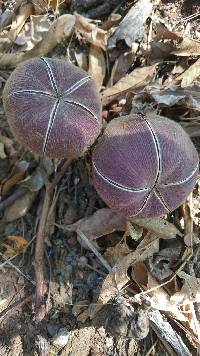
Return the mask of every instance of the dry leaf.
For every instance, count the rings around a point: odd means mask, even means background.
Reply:
[[[28,168],[29,164],[27,161],[23,160],[18,162],[17,162],[15,166],[13,168],[10,174],[2,184],[1,191],[1,195],[3,196],[8,193],[11,189],[23,179],[24,175]]]
[[[88,71],[88,57],[85,52],[81,51],[77,52],[79,51],[74,50],[74,53],[78,66],[86,71]]]
[[[15,41],[15,40],[17,36],[20,32],[24,25],[28,17],[31,15],[32,11],[32,4],[30,3],[24,3],[26,4],[22,4],[19,10],[19,12],[15,19],[12,23],[11,28],[7,35],[11,41]]]
[[[107,41],[107,31],[105,31],[99,28],[95,25],[91,23],[91,20],[87,19],[79,14],[75,13],[76,21],[75,27],[77,32],[87,41],[97,47],[101,47],[104,51],[106,49]]]
[[[113,66],[111,74],[111,77],[108,84],[109,87],[114,84],[126,75],[127,72],[133,63],[135,58],[135,54],[131,52],[127,52],[129,53],[124,53],[119,56],[116,60]]]
[[[131,251],[125,242],[121,243],[116,244],[114,247],[109,247],[107,248],[105,254],[104,252],[104,256],[111,266],[113,266],[123,257],[129,254],[130,254]]]
[[[183,281],[183,285],[180,291],[175,293],[171,298],[171,301],[177,304],[180,304],[184,302],[189,302],[194,301],[192,302],[200,303],[200,278],[196,278],[195,276],[187,274],[183,271],[179,271],[177,274]]]
[[[125,96],[126,93],[131,90],[134,91],[137,89],[141,89],[142,88],[146,85],[151,82],[154,76],[155,71],[157,64],[150,66],[137,68],[133,70],[130,74],[128,74],[117,82],[116,84],[109,88],[105,89],[102,93],[102,100],[104,105],[108,104],[109,103],[113,100],[118,99]]]
[[[102,86],[103,82],[106,72],[106,64],[104,54],[101,48],[96,47],[93,45],[90,46],[89,59],[89,69],[88,71],[95,81],[98,89],[100,90]]]
[[[141,286],[147,286],[148,280],[148,270],[144,262],[140,261],[136,261],[132,266],[131,276],[134,281]]]
[[[0,159],[5,159],[7,157],[5,152],[4,147],[5,146],[4,143],[0,142]]]
[[[89,240],[93,240],[98,238],[107,234],[109,234],[117,230],[120,231],[124,231],[126,228],[126,219],[117,214],[112,211],[111,209],[107,208],[103,208],[101,209],[100,209],[91,216],[90,217],[81,219],[77,222],[71,225],[68,225],[63,228],[66,230],[71,231],[75,231],[79,230],[83,232],[87,237]]]
[[[49,32],[48,31],[51,25],[51,23],[47,14],[45,15],[30,16],[30,23],[25,25],[24,31],[20,33],[18,37],[16,38],[15,43],[20,46],[23,46],[21,51],[28,51],[30,50],[38,43],[43,39],[45,32]]]
[[[195,63],[190,66],[187,70],[176,78],[176,80],[181,80],[181,87],[183,88],[188,86],[192,84],[200,75],[200,59],[198,59]]]
[[[154,21],[153,26],[153,30],[155,31],[155,35],[153,37],[154,40],[157,41],[168,39],[169,40],[176,40],[181,39],[184,37],[180,34],[169,30],[166,25],[160,22],[155,23]]]
[[[35,198],[36,197],[37,193],[28,191],[25,195],[18,199],[10,206],[5,209],[3,218],[1,222],[1,223],[10,222],[15,220],[26,215],[26,214],[31,207]]]
[[[5,256],[7,257],[11,257],[17,254],[17,255],[22,253],[23,254],[25,253],[28,245],[28,242],[24,237],[20,236],[8,236],[8,240],[14,242],[14,247],[11,246],[7,244],[3,243],[0,245],[6,249],[4,253]]]
[[[155,235],[156,235],[164,239],[176,238],[175,237],[177,236],[175,235],[182,236],[184,235],[171,223],[161,218],[145,218],[143,219],[131,218],[130,221],[151,231],[155,233]]]
[[[150,15],[152,11],[153,7],[153,3],[149,0],[138,0],[131,8],[121,22],[118,27],[114,34],[109,40],[109,48],[112,48],[116,46],[117,42],[124,40],[127,46],[131,48],[134,42],[139,42],[142,40],[144,33],[144,25],[147,19]]]
[[[179,56],[196,56],[200,55],[200,41],[188,38],[184,38],[180,45],[179,45],[177,49],[173,50],[171,53],[176,55]]]
[[[0,53],[0,67],[14,67],[21,62],[34,57],[47,55],[54,47],[72,34],[74,28],[75,22],[75,16],[68,14],[61,16],[53,22],[49,29],[49,31],[45,33],[42,40],[33,48],[29,51],[25,53],[21,52],[22,53]]]

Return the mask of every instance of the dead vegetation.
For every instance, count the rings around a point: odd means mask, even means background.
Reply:
[[[0,355],[161,355],[194,355],[199,353],[200,345],[200,268],[199,264],[200,210],[200,182],[184,204],[174,212],[162,218],[127,221],[107,208],[98,196],[91,183],[90,151],[83,159],[74,162],[42,160],[21,147],[11,135],[1,101],[0,110],[0,220],[1,238],[0,247],[1,269],[0,316],[1,324]],[[0,75],[1,93],[8,77],[15,66],[27,59],[39,56],[47,56],[67,60],[88,71],[95,80],[102,98],[104,124],[116,117],[141,111],[150,115],[154,113],[174,119],[187,131],[200,153],[200,6],[198,1],[165,1],[153,0],[123,1],[117,0],[110,2],[102,0],[90,1],[66,0],[0,1]]]

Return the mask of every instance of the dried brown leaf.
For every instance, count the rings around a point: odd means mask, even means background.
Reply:
[[[200,41],[194,39],[188,38],[184,38],[180,45],[178,45],[177,49],[173,50],[171,53],[176,55],[179,56],[196,56],[200,55]]]
[[[200,75],[200,59],[198,59],[195,63],[190,66],[187,70],[176,78],[176,80],[181,80],[181,87],[186,87],[192,84]]]
[[[112,211],[111,209],[107,208],[103,208],[101,209],[100,209],[91,216],[90,217],[81,219],[77,222],[71,225],[68,225],[63,228],[69,231],[75,231],[79,230],[83,232],[87,237],[89,239],[97,239],[97,238],[113,232],[117,230],[120,231],[124,231],[126,228],[126,219],[117,214]]]
[[[157,64],[153,64],[155,65],[145,67],[137,68],[133,70],[130,74],[128,74],[117,82],[116,84],[109,88],[105,89],[102,93],[102,99],[104,106],[113,100],[118,99],[124,96],[127,92],[131,90],[134,91],[142,88],[146,85],[151,82],[154,76],[155,71]]]
[[[35,198],[37,194],[38,193],[33,193],[29,191],[25,194],[25,195],[18,199],[10,206],[5,209],[4,215],[2,220],[1,223],[10,222],[15,220],[26,215],[26,214],[31,207]]]
[[[20,236],[8,236],[7,239],[15,243],[13,247],[7,244],[3,243],[1,245],[4,249],[5,247],[4,255],[7,257],[11,257],[17,254],[24,254],[26,251],[28,244],[28,242],[24,237]]]
[[[11,189],[23,179],[25,173],[28,168],[29,164],[27,161],[23,160],[16,163],[16,164],[13,168],[10,174],[4,182],[2,182],[1,193],[2,197],[3,196],[8,193]]]
[[[31,49],[38,43],[42,40],[45,33],[46,31],[47,33],[51,25],[51,23],[47,14],[45,15],[39,15],[35,16],[35,15],[30,16],[30,23],[26,25],[24,31],[20,33],[18,37],[16,38],[15,43],[20,46],[23,46],[22,50],[27,51]]]
[[[85,52],[81,51],[77,52],[79,51],[74,50],[74,53],[78,66],[86,71],[88,71],[88,56]]]
[[[119,243],[113,247],[108,247],[105,253],[104,252],[104,256],[111,266],[113,266],[123,257],[129,255],[131,251],[130,249],[124,241],[123,243]]]
[[[154,40],[157,41],[168,39],[169,40],[175,40],[182,39],[183,37],[181,34],[174,32],[168,29],[166,25],[160,22],[156,22],[158,23],[153,23],[153,30],[154,30],[156,34],[153,37]]]
[[[15,40],[17,36],[20,32],[29,16],[31,15],[32,11],[32,5],[31,3],[27,3],[23,4],[22,2],[21,8],[20,6],[19,12],[15,19],[12,23],[11,28],[7,35],[11,41],[15,41]]]
[[[131,48],[134,42],[139,42],[142,40],[144,33],[144,25],[147,19],[150,15],[152,11],[153,7],[153,3],[149,0],[138,0],[131,8],[121,22],[116,30],[114,34],[109,40],[109,48],[112,48],[116,46],[117,42],[121,41],[125,41],[126,45]]]
[[[145,228],[155,233],[155,235],[156,235],[164,239],[166,238],[167,239],[174,238],[177,236],[175,235],[182,236],[184,235],[171,223],[161,218],[149,218],[143,219],[131,218],[129,220],[136,224]]]
[[[76,21],[75,27],[77,32],[87,41],[97,47],[101,47],[104,51],[106,49],[107,41],[107,31],[103,30],[99,28],[95,25],[91,23],[91,20],[87,19],[79,14],[75,13]]]
[[[102,86],[103,82],[106,72],[106,64],[104,54],[101,48],[91,45],[89,55],[89,69],[88,71],[95,81],[98,89],[100,90]]]
[[[0,53],[0,67],[14,67],[21,62],[34,57],[46,55],[58,44],[71,35],[73,31],[75,23],[75,16],[68,14],[61,16],[53,22],[49,29],[49,31],[45,33],[42,40],[33,48],[29,51],[25,53],[21,52],[22,53]]]
[[[110,86],[114,84],[126,75],[128,70],[131,66],[133,63],[135,58],[135,54],[131,52],[127,53],[124,53],[119,56],[116,60],[114,64],[112,69],[110,81],[109,80],[108,86]]]
[[[184,302],[188,302],[189,303],[192,301],[198,303],[200,303],[200,278],[196,278],[196,276],[187,274],[183,271],[180,271],[176,274],[184,281],[182,287],[180,291],[175,293],[171,298],[171,301],[175,303],[176,304],[180,304]]]

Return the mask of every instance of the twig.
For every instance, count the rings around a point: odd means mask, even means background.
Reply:
[[[51,201],[51,197],[49,193],[48,188],[45,193],[45,196],[42,211],[41,217],[38,230],[36,242],[35,258],[35,262],[34,266],[35,270],[36,288],[35,309],[36,307],[36,320],[39,321],[43,319],[45,315],[45,310],[44,299],[45,289],[44,266],[44,247],[45,233],[46,223],[50,206]]]
[[[15,302],[9,306],[4,310],[0,313],[0,319],[1,319],[7,315],[8,313],[12,311],[12,313],[23,307],[23,306],[31,301],[32,301],[33,297],[34,296],[30,295],[28,296],[27,296],[16,302]]]
[[[35,271],[36,287],[35,303],[36,313],[36,321],[40,321],[44,318],[45,314],[45,305],[44,300],[45,288],[44,265],[44,253],[45,251],[44,246],[46,227],[48,219],[49,212],[51,204],[53,193],[56,186],[64,174],[66,170],[71,163],[71,159],[65,162],[62,167],[59,173],[55,177],[52,183],[47,184],[46,189],[43,206],[40,220],[38,230],[36,241],[35,260],[34,267]]]
[[[13,202],[19,198],[20,198],[26,194],[28,190],[28,188],[23,186],[18,189],[10,196],[4,200],[0,202],[0,212],[3,211],[4,211],[4,209],[10,206]]]
[[[30,276],[25,274],[16,266],[9,260],[11,259],[7,259],[0,251],[0,257],[1,255],[4,260],[5,260],[6,264],[10,265],[13,268],[26,279],[30,282],[35,286],[35,282],[32,280]]]
[[[97,250],[94,246],[89,240],[86,236],[82,231],[78,229],[77,232],[78,235],[84,242],[89,248],[96,256],[108,271],[108,272],[112,272],[112,268],[111,267],[108,263],[103,257]]]

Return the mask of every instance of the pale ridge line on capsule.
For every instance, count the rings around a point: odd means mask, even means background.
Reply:
[[[63,99],[63,102],[67,103],[72,105],[81,107],[81,108],[89,113],[98,121],[99,121],[97,116],[86,106],[82,104],[80,104],[80,103],[73,100]]]
[[[91,76],[87,76],[87,77],[81,79],[77,82],[74,84],[63,93],[63,95],[68,95],[74,92],[75,91],[90,80],[91,78]]]
[[[45,154],[48,142],[49,137],[51,133],[56,116],[58,109],[58,105],[59,107],[60,100],[57,100],[54,105],[50,114],[50,116],[48,125],[45,136],[43,147],[43,155]]]
[[[182,180],[177,182],[172,183],[160,184],[159,183],[159,187],[168,187],[172,186],[179,185],[183,184],[190,180],[194,174],[195,174],[199,167],[199,165],[198,163],[196,167],[189,176]]]
[[[35,95],[36,94],[40,94],[52,97],[52,93],[47,92],[43,91],[28,89],[22,89],[24,90],[19,90],[11,93],[7,95],[7,97],[17,94],[23,94],[23,93],[27,94],[31,94]]]
[[[158,199],[164,207],[166,209],[170,212],[171,211],[165,201],[162,195],[159,191],[158,189],[154,189],[154,193]]]
[[[149,190],[151,188],[147,188],[135,189],[124,186],[118,183],[113,180],[110,179],[100,172],[95,163],[93,161],[93,166],[96,171],[100,176],[103,179],[112,185],[116,188],[118,188],[128,192],[144,192]]]
[[[155,185],[158,181],[160,177],[161,173],[161,151],[159,141],[157,136],[156,133],[153,128],[148,121],[144,117],[144,120],[148,127],[150,131],[151,135],[152,136],[156,151],[157,159],[157,171],[156,178],[154,184]]]
[[[152,192],[151,190],[145,199],[141,207],[141,209],[140,207],[136,214],[132,215],[131,216],[131,217],[135,217],[136,216],[140,213],[141,213],[144,208],[145,208],[147,203],[151,196]]]
[[[50,81],[53,88],[54,91],[55,89],[55,91],[58,95],[58,90],[54,76],[50,65],[47,60],[43,57],[41,57],[41,61],[42,59],[46,65],[48,69],[47,70]]]

